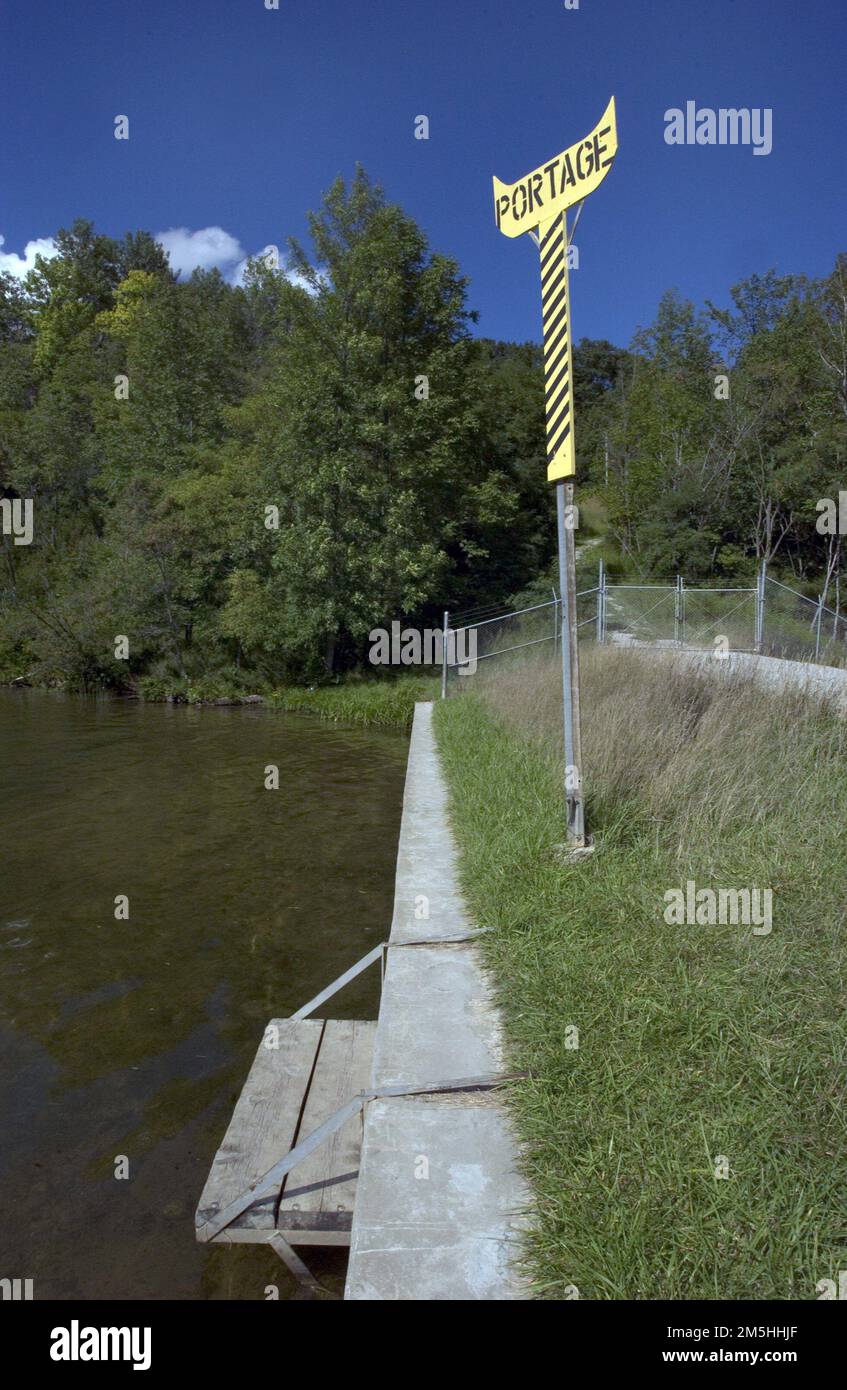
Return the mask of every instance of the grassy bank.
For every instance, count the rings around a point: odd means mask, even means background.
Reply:
[[[440,685],[439,678],[424,676],[401,676],[393,680],[352,681],[333,686],[309,688],[288,688],[271,693],[266,702],[275,707],[289,711],[310,713],[329,720],[354,724],[409,729],[411,725],[416,701],[434,698]]]
[[[156,702],[168,701],[191,704],[225,704],[262,703],[274,708],[291,712],[306,713],[335,722],[375,727],[410,729],[416,701],[433,698],[440,686],[439,678],[417,674],[397,676],[393,679],[374,679],[352,678],[332,685],[308,687],[288,687],[266,690],[261,695],[214,681],[181,684],[177,687],[160,682],[141,682],[138,694],[145,700]]]
[[[847,822],[847,727],[821,705],[679,673],[630,653],[599,649],[583,658],[583,735],[589,822],[598,840],[597,854],[575,867],[560,863],[552,846],[562,841],[560,687],[549,665],[508,672],[437,707],[437,732],[446,768],[465,890],[477,922],[496,928],[484,941],[504,1014],[511,1065],[533,1072],[512,1099],[539,1214],[526,1254],[540,1293],[560,1299],[571,1284],[587,1299],[815,1299],[817,1282],[847,1267],[843,1094],[847,1064],[845,1036],[844,827]],[[667,925],[665,893],[690,881],[703,888],[756,886],[773,890],[771,933],[756,935],[750,925]]]
[[[285,711],[310,714],[333,722],[410,730],[416,701],[434,699],[440,691],[440,676],[418,671],[379,678],[369,678],[353,675],[333,685],[271,688],[261,683],[236,682],[219,677],[204,677],[178,680],[144,676],[124,691],[110,693],[134,696],[148,703],[171,703],[198,706],[220,706],[262,704]],[[44,688],[67,688],[58,682]],[[9,685],[30,683],[10,680]]]

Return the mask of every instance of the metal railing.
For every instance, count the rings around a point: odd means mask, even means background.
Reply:
[[[480,664],[495,657],[515,659],[516,655],[529,649],[550,646],[551,653],[558,655],[561,620],[559,596],[552,590],[551,600],[516,610],[501,610],[480,619],[474,617],[473,610],[450,614],[446,613],[443,648],[442,694],[446,694],[449,684],[455,676],[474,675]],[[597,628],[599,608],[599,586],[577,593],[578,629]]]
[[[577,625],[580,638],[603,642],[626,639],[751,652],[829,664],[847,664],[847,615],[826,605],[821,594],[816,600],[769,576],[763,562],[754,586],[713,587],[688,585],[680,574],[672,583],[609,583],[601,560],[597,585],[577,593]],[[549,644],[552,656],[558,653],[561,618],[559,595],[551,588],[551,599],[516,610],[485,608],[444,615],[445,638],[442,678],[443,695],[454,678],[473,676],[483,661],[517,659],[517,653]]]

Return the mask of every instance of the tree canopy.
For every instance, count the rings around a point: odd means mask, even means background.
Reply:
[[[56,234],[56,256],[39,259],[24,283],[0,276],[0,486],[4,497],[33,499],[36,531],[29,547],[4,534],[0,626],[0,671],[81,685],[124,684],[145,673],[167,680],[221,672],[244,682],[321,678],[363,663],[370,630],[396,619],[436,626],[442,609],[501,602],[549,571],[553,555],[552,489],[546,483],[541,348],[474,337],[465,279],[454,261],[430,248],[420,227],[358,169],[350,182],[338,179],[310,220],[311,246],[290,243],[285,272],[255,260],[238,286],[210,270],[179,281],[160,246],[143,230],[113,240],[82,220]],[[628,349],[585,339],[573,351],[579,481],[603,499],[622,566],[644,575],[737,578],[765,555],[803,578],[839,578],[840,538],[823,539],[815,529],[817,498],[838,495],[847,439],[847,256],[822,283],[768,271],[731,288],[731,307],[698,309],[670,291]],[[115,657],[117,635],[128,637],[129,662]]]

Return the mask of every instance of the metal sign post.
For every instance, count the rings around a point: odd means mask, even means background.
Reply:
[[[564,746],[564,786],[568,848],[583,851],[587,846],[583,799],[575,568],[573,484],[575,469],[572,369],[572,347],[569,298],[567,209],[581,201],[602,182],[618,148],[614,97],[594,130],[584,139],[510,186],[494,178],[495,217],[499,230],[511,238],[529,231],[539,248],[542,298],[547,454],[547,477],[556,487],[561,616]]]
[[[581,771],[582,767],[579,689],[578,640],[576,612],[575,560],[573,528],[568,524],[573,508],[573,484],[560,482],[556,486],[559,572],[562,597],[561,610],[561,637],[564,739],[564,788],[566,811],[566,832],[568,845],[574,848],[585,848],[586,840]]]
[[[576,606],[573,483],[567,480],[576,472],[572,412],[572,343],[570,325],[567,210],[563,211],[540,227],[537,235],[541,274],[548,479],[555,480],[556,490],[562,661],[564,746],[564,787],[567,843],[574,848],[583,848],[586,843],[581,772],[582,765],[579,702],[578,638]]]

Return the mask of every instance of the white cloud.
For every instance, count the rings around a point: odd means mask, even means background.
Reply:
[[[208,270],[217,266],[229,284],[241,285],[250,258],[238,239],[219,226],[211,226],[192,231],[185,227],[174,228],[158,233],[154,239],[166,250],[172,270],[187,277],[196,269]],[[33,267],[37,253],[49,259],[58,254],[53,238],[38,238],[28,242],[22,255],[2,251],[6,239],[0,234],[0,272],[7,272],[22,280]],[[289,281],[313,293],[312,287],[299,274],[281,267]],[[253,259],[279,249],[270,244],[254,254]]]
[[[279,256],[279,248],[270,243],[251,256],[245,251],[238,239],[217,225],[193,231],[183,227],[161,232],[155,238],[168,254],[172,269],[189,277],[195,268],[206,270],[216,266],[231,285],[242,285],[249,259],[256,259],[274,251]],[[287,279],[312,293],[312,288],[298,273],[281,268]]]
[[[249,261],[267,257],[270,253],[274,253],[274,261],[270,264],[278,263],[279,255],[279,248],[270,243],[250,257],[246,257],[237,264],[227,278],[232,285],[242,285]],[[281,272],[290,283],[305,290],[310,294],[314,294],[315,290],[309,281],[297,272],[282,265],[278,266]]]
[[[251,257],[245,256],[235,267],[231,274],[227,277],[233,285],[242,285],[249,260],[267,256],[270,253],[275,251],[278,257],[278,247],[268,244]]]
[[[219,226],[211,226],[192,232],[187,227],[174,228],[158,233],[155,239],[166,252],[173,270],[188,276],[196,269],[208,270],[216,266],[224,272],[230,271],[245,258],[246,253],[238,240]]]
[[[9,273],[21,280],[34,268],[36,255],[40,254],[47,260],[58,254],[54,240],[50,238],[38,238],[27,242],[22,256],[12,252],[5,252],[1,249],[5,244],[5,238],[0,234],[0,273]]]
[[[297,272],[292,270],[285,270],[286,279],[291,283],[307,291],[308,294],[313,295],[317,293],[317,291],[311,282]],[[324,285],[328,283],[328,278],[324,273],[319,271],[318,276],[319,282]]]

